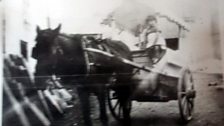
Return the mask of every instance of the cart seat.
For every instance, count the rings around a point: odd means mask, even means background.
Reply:
[[[146,49],[133,51],[132,52],[133,61],[140,64],[150,67],[152,67],[155,63],[156,65],[165,54],[166,52],[166,47],[159,45],[154,45]]]

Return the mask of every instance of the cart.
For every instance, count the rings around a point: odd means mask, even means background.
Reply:
[[[177,100],[179,106],[180,116],[183,122],[188,122],[192,119],[193,115],[194,105],[194,100],[196,96],[196,92],[194,88],[193,76],[189,68],[176,63],[169,59],[169,57],[174,51],[164,46],[160,45],[153,45],[147,50],[140,50],[132,52],[133,57],[133,61],[128,60],[123,58],[118,58],[114,55],[97,49],[89,48],[85,48],[86,51],[91,52],[97,53],[106,57],[115,58],[124,64],[132,66],[135,69],[133,73],[126,75],[132,77],[131,82],[123,85],[117,84],[115,76],[110,79],[110,82],[107,87],[107,93],[108,105],[113,117],[119,121],[126,121],[130,119],[130,114],[133,100],[141,102],[167,102],[173,100]],[[154,52],[158,51],[157,54],[153,53],[149,56],[149,51]],[[141,83],[148,85],[141,87]]]
[[[196,95],[196,92],[194,88],[193,76],[189,68],[182,66],[178,65],[167,60],[167,56],[173,51],[168,48],[164,47],[160,45],[155,45],[149,48],[154,51],[157,47],[158,48],[162,49],[160,56],[155,59],[150,61],[150,59],[145,50],[141,50],[132,52],[133,56],[134,62],[130,61],[124,59],[123,62],[136,68],[135,72],[132,75],[132,81],[129,86],[132,85],[132,91],[129,92],[129,98],[122,102],[119,98],[122,93],[119,89],[119,85],[116,85],[116,78],[113,79],[107,89],[108,102],[109,108],[114,118],[120,121],[127,120],[124,118],[129,118],[132,106],[132,102],[133,100],[141,102],[167,102],[171,100],[177,100],[178,102],[180,113],[181,118],[184,122],[188,122],[192,119],[194,107],[194,99]],[[152,84],[147,87],[140,88],[139,90],[139,86],[147,75],[151,80],[145,82],[154,83],[156,84]],[[127,91],[122,92],[127,94]],[[156,57],[151,56],[152,59]],[[156,68],[160,66],[160,69]]]

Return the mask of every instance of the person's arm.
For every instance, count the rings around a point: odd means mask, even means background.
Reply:
[[[144,29],[139,36],[139,41],[141,41],[137,44],[135,45],[137,46],[141,49],[145,49],[146,48],[147,40],[147,29]]]

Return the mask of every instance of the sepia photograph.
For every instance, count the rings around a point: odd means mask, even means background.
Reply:
[[[0,122],[2,126],[224,126],[224,120],[224,35],[224,1],[219,0],[103,0],[0,0],[0,70],[0,79],[1,83],[0,94]]]

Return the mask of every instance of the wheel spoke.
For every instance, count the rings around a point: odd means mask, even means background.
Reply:
[[[188,99],[188,110],[190,115],[191,115],[193,108],[193,103],[192,99]]]
[[[187,104],[188,108],[188,112],[189,116],[191,116],[191,112],[192,108],[189,102],[187,103],[188,105]]]
[[[190,117],[189,116],[189,105],[186,97],[183,98],[183,104],[182,102],[183,108],[183,113],[186,118]]]
[[[115,110],[119,104],[120,103],[118,99],[117,102],[116,101],[114,108],[113,106],[113,110]]]
[[[119,104],[118,114],[120,118],[121,116],[121,104]]]
[[[113,96],[111,96],[109,97],[109,100],[114,100]],[[111,94],[110,94],[111,95]]]
[[[122,103],[125,101],[121,101],[121,100],[118,95],[117,95],[115,91],[109,89],[108,92],[108,105],[110,110],[113,117],[118,120],[121,121],[128,117],[129,117],[130,112],[131,108],[131,104],[127,103]]]
[[[181,104],[183,107],[186,101],[186,97],[184,96],[183,96],[181,102]]]
[[[189,114],[188,109],[188,104],[186,102],[184,109],[184,114],[186,117],[187,119]]]
[[[183,111],[184,115],[186,115],[186,111],[187,107],[186,97],[183,97],[182,101]]]

